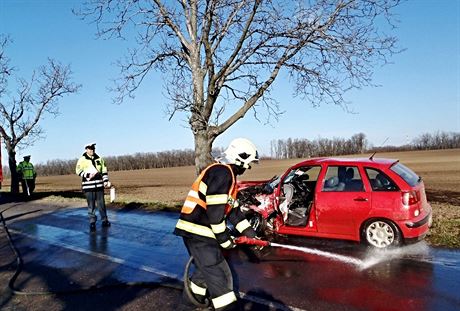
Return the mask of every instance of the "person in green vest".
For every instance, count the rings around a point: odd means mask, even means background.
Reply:
[[[34,168],[33,164],[30,161],[31,155],[27,155],[23,157],[23,161],[22,161],[18,164],[17,169],[18,176],[22,186],[23,194],[29,196],[31,196],[35,188],[35,180],[37,175]]]

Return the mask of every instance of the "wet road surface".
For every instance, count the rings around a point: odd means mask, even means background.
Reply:
[[[430,248],[423,242],[384,252],[370,251],[354,243],[312,239],[280,239],[275,240],[279,244],[296,245],[299,249],[286,249],[279,247],[269,247],[259,250],[243,247],[229,251],[227,255],[231,266],[235,272],[235,284],[243,298],[265,306],[283,310],[460,310],[460,251]],[[103,283],[108,273],[112,282],[145,282],[171,280],[180,282],[188,256],[180,238],[171,234],[179,214],[164,212],[124,212],[109,210],[112,227],[105,229],[100,227],[99,221],[96,233],[89,233],[86,208],[71,208],[27,218],[9,218],[7,222],[16,243],[32,247],[44,255],[34,258],[35,263],[55,269],[74,269],[87,272],[94,283]],[[78,285],[79,277],[70,284],[53,284],[50,289],[57,290]],[[99,262],[106,262],[103,268],[96,268],[93,263],[95,259]]]

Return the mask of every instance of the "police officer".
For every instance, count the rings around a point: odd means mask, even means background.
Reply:
[[[238,310],[237,298],[233,290],[232,277],[229,267],[222,253],[222,249],[229,249],[236,247],[227,227],[227,220],[231,222],[237,231],[249,237],[256,237],[255,232],[238,207],[236,199],[237,191],[236,176],[244,173],[246,169],[250,168],[250,164],[259,160],[257,149],[251,141],[243,138],[237,138],[231,142],[229,146],[217,161],[203,170],[192,185],[181,211],[180,217],[173,233],[182,237],[189,254],[193,256],[196,269],[191,278],[191,290],[197,301],[204,302],[206,297],[210,297],[214,310]]]
[[[109,179],[106,165],[104,160],[100,156],[95,153],[95,143],[92,143],[85,145],[85,152],[79,159],[76,166],[76,174],[82,178],[82,190],[86,196],[88,207],[88,212],[90,224],[90,231],[96,231],[96,223],[97,217],[95,211],[97,205],[102,222],[102,227],[109,227],[111,224],[108,219],[106,209],[104,197],[104,188],[110,188],[111,185]]]
[[[17,172],[22,185],[23,193],[24,195],[31,196],[35,188],[35,183],[36,175],[33,164],[30,161],[31,155],[27,155],[23,157],[23,161],[20,162],[17,167]]]

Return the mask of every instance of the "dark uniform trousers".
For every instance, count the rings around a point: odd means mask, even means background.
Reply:
[[[196,268],[191,279],[192,282],[200,286],[207,288],[210,298],[219,297],[230,292],[233,292],[233,280],[231,271],[223,255],[220,247],[217,242],[213,243],[206,242],[198,239],[183,237],[184,243],[190,255],[193,256]],[[239,310],[237,301],[234,302],[223,307],[215,309],[219,311],[228,310]]]

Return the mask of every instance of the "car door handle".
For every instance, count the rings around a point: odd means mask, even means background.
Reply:
[[[365,202],[369,200],[367,198],[359,197],[357,198],[355,198],[354,201],[356,201]]]

